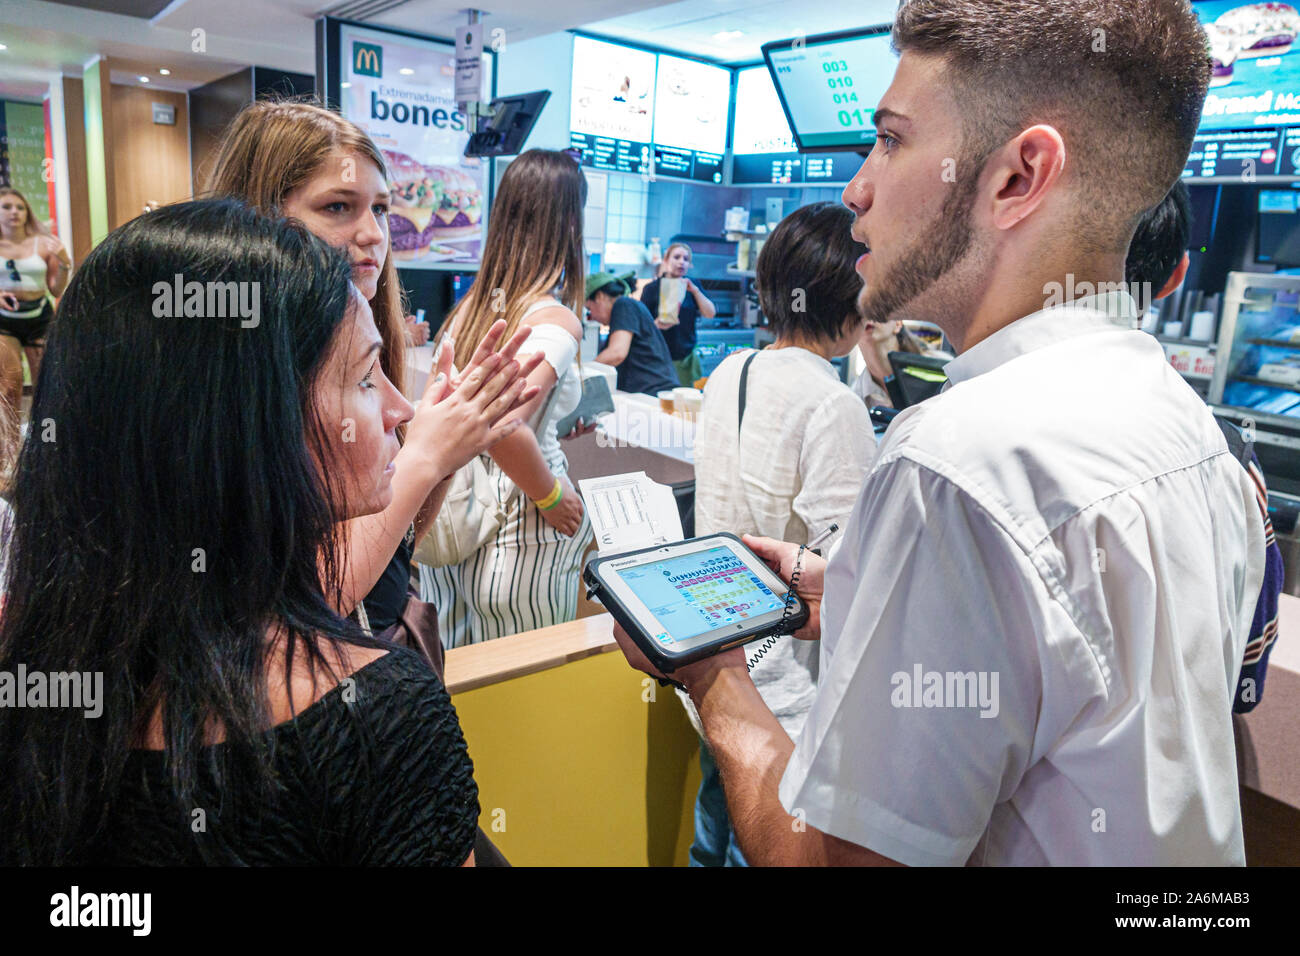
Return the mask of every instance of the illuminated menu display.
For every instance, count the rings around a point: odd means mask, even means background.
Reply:
[[[656,174],[716,183],[722,182],[723,160],[726,147],[727,119],[731,90],[731,73],[725,68],[660,53],[658,59],[653,136]]]
[[[1257,176],[1276,175],[1283,152],[1281,131],[1274,129],[1205,132],[1196,136],[1183,173],[1183,178],[1239,177],[1245,182],[1252,181]]]
[[[733,163],[731,180],[733,184],[806,184],[847,182],[858,170],[862,159],[853,152],[821,153],[798,153],[769,71],[764,64],[738,70],[732,141]]]
[[[872,116],[881,97],[890,84],[898,61],[890,46],[890,34],[887,27],[861,35],[833,35],[765,44],[762,50],[774,76],[798,145],[803,149],[840,148],[869,145],[876,139]]]
[[[620,45],[579,36],[574,38],[570,124],[571,146],[582,150],[582,165],[611,171],[644,174],[650,172],[656,85],[656,54]]]

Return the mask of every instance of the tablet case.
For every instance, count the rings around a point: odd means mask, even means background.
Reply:
[[[605,562],[639,554],[662,550],[663,544],[650,547],[611,555],[593,557],[584,568],[583,578],[588,590],[588,598],[596,597],[652,663],[661,673],[670,674],[678,667],[706,658],[727,649],[772,635],[793,633],[804,625],[809,617],[808,607],[791,589],[785,594],[786,614],[778,623],[738,630],[683,654],[667,655],[659,644],[643,632],[632,613],[600,581],[596,570]],[[737,543],[743,551],[761,562],[737,535],[727,533],[701,536],[711,538],[726,537]]]

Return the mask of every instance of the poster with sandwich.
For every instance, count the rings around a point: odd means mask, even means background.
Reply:
[[[455,102],[455,49],[452,43],[417,38],[345,24],[340,26],[341,66],[340,104],[343,114],[369,135],[384,155],[392,198],[388,217],[392,252],[401,268],[471,269],[479,263],[486,232],[490,167],[488,161],[462,156],[468,139],[467,118]],[[485,98],[490,91],[492,59],[484,55]]]

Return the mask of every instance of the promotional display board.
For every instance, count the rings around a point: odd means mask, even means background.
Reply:
[[[684,58],[660,54],[658,58],[656,101],[652,139],[654,145],[656,174],[721,184],[727,135],[727,121],[731,92],[731,70]]]
[[[388,167],[392,197],[389,218],[391,248],[401,267],[463,270],[479,263],[486,233],[491,174],[489,160],[463,157],[469,134],[466,114],[456,105],[456,48],[453,43],[339,21],[326,27],[337,26],[333,77],[337,77],[337,100],[341,113],[367,133],[383,153]],[[484,54],[482,98],[491,96],[493,60]]]
[[[656,54],[577,35],[574,39],[570,118],[571,146],[582,150],[582,164],[607,171],[646,174],[650,172],[656,86]]]
[[[1300,125],[1300,51],[1294,46],[1300,31],[1300,11],[1287,3],[1243,3],[1238,0],[1211,0],[1193,5],[1209,36],[1214,70],[1200,125],[1203,131],[1270,126]]]

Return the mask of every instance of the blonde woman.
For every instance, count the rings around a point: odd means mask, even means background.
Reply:
[[[582,330],[576,314],[585,296],[582,225],[587,183],[574,160],[560,151],[529,150],[510,163],[497,191],[480,270],[471,288],[447,320],[456,342],[456,365],[466,362],[496,319],[505,318],[507,335],[524,326],[533,331],[521,350],[546,357],[528,379],[541,390],[524,408],[530,427],[518,430],[492,447],[488,471],[501,502],[508,506],[508,520],[497,536],[459,566],[421,569],[422,595],[438,606],[440,631],[448,648],[492,639],[573,619],[576,615],[581,557],[592,532],[581,501],[567,475],[567,462],[556,433],[556,422],[576,408],[581,394],[576,358]]]
[[[365,133],[335,112],[298,101],[258,101],[241,112],[223,136],[208,183],[208,194],[241,197],[264,213],[297,218],[308,230],[346,252],[353,266],[352,282],[369,302],[382,342],[378,358],[384,375],[405,394],[405,311],[389,240],[387,170],[381,153]],[[422,646],[429,655],[441,657],[434,634],[429,641],[394,634],[394,629],[425,618],[407,610],[413,541],[430,526],[445,494],[445,479],[475,455],[520,426],[519,405],[535,392],[523,378],[535,365],[519,368],[513,357],[523,337],[510,341],[498,356],[490,351],[503,338],[501,325],[480,337],[484,347],[473,357],[462,353],[460,387],[451,392],[451,353],[447,348],[412,421],[406,426],[403,446],[395,461],[392,503],[380,513],[353,519],[345,524],[347,562],[341,614],[354,612],[371,631]],[[494,374],[505,379],[501,388],[478,385]]]
[[[681,385],[692,386],[702,375],[700,360],[694,351],[698,336],[696,327],[698,318],[711,319],[716,315],[716,307],[699,286],[686,276],[692,265],[692,250],[686,243],[677,242],[670,244],[663,257],[658,276],[641,290],[640,300],[656,319],[656,325],[662,330]],[[665,323],[659,320],[662,279],[684,280],[685,294],[677,308],[675,323]]]
[[[46,331],[54,314],[53,301],[66,286],[71,266],[70,258],[60,242],[31,211],[30,205],[19,190],[0,186],[0,349],[0,390],[12,409],[20,410],[23,384],[22,357],[25,352],[35,383],[44,349]]]

